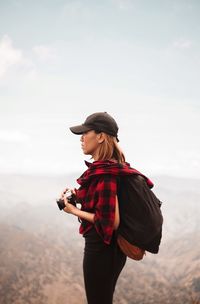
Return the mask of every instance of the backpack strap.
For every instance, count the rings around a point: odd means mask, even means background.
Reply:
[[[116,178],[117,180],[117,186],[120,186],[120,176],[118,174]]]
[[[119,174],[116,179],[117,179],[117,194],[119,198],[120,186],[121,182]]]

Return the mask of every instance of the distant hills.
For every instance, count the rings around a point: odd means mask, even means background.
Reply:
[[[79,224],[76,218],[59,210],[56,205],[55,200],[66,185],[75,186],[76,175],[60,176],[55,177],[41,176],[0,175],[0,202],[1,206],[0,221],[0,304],[23,304],[27,303],[36,304],[74,304],[86,303],[82,273],[82,260],[84,245],[84,240],[78,232]],[[154,191],[163,202],[162,208],[164,217],[163,237],[159,253],[155,255],[148,253],[144,260],[138,262],[128,259],[117,284],[114,301],[115,304],[162,304],[191,304],[193,299],[200,299],[200,229],[199,225],[200,219],[200,196],[199,181],[160,176],[153,179],[155,183]]]

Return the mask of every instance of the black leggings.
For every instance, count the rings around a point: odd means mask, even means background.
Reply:
[[[117,244],[116,239],[115,233],[113,233],[112,241],[109,245],[105,244],[102,239],[97,233],[94,227],[84,235],[85,239],[85,243],[83,263],[83,268],[85,288],[88,304],[113,304],[113,296],[117,280],[126,262],[126,256],[122,252]]]

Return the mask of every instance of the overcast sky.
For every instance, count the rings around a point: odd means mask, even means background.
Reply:
[[[160,174],[179,176],[199,177],[200,163],[200,21],[200,0],[176,0],[157,1],[141,0],[93,0],[89,1],[45,0],[32,1],[26,0],[0,0],[0,172],[54,174],[82,171],[86,169],[83,161],[90,158],[82,154],[80,146],[80,137],[70,133],[69,127],[83,122],[89,114],[99,111],[106,111],[115,118],[119,126],[120,145],[131,165],[149,176]]]

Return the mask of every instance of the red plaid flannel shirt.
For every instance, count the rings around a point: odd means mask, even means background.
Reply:
[[[120,175],[135,174],[139,174],[145,177],[150,187],[153,187],[153,183],[141,173],[135,169],[131,168],[129,163],[120,164],[115,161],[106,160],[108,161],[94,161],[93,163],[85,162],[88,168],[77,180],[80,185],[79,189],[76,190],[77,201],[81,204],[81,210],[95,214],[94,220],[94,224],[82,219],[79,231],[82,234],[86,233],[94,225],[98,233],[106,244],[109,244],[112,238],[115,215],[115,209],[117,190],[117,176]]]

